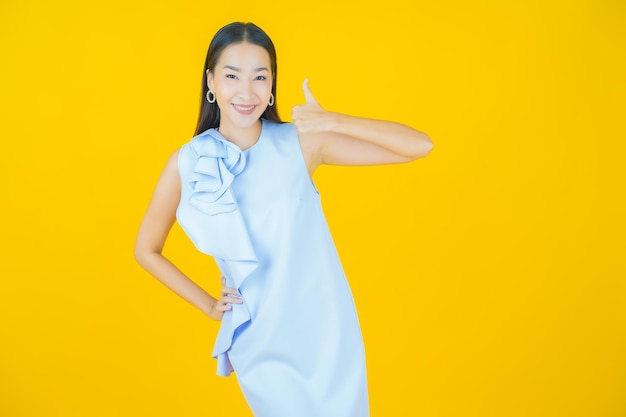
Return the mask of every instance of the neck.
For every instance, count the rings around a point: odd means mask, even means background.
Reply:
[[[262,127],[262,121],[258,120],[252,125],[246,128],[242,128],[230,125],[227,125],[220,123],[218,130],[223,137],[236,145],[243,150],[244,150],[254,145],[258,140],[260,136]]]

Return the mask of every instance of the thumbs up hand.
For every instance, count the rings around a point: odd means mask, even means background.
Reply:
[[[302,86],[305,98],[305,104],[292,107],[292,119],[298,133],[317,133],[331,130],[333,126],[333,122],[332,113],[327,111],[322,108],[313,95],[308,84],[308,79],[305,79]]]
[[[313,103],[318,104],[317,100],[315,98],[312,93],[308,84],[308,79],[305,79],[302,86],[305,98],[306,99],[306,103],[309,104]]]

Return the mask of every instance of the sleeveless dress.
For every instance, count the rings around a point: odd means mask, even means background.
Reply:
[[[198,249],[214,258],[229,287],[237,288],[244,302],[224,313],[212,354],[217,360],[217,375],[227,376],[234,371],[247,402],[256,417],[360,417],[369,415],[364,347],[353,298],[322,210],[320,197],[309,176],[294,125],[263,120],[261,134],[256,144],[244,151],[224,138],[216,129],[210,129],[196,136],[180,149],[178,165],[181,181],[181,199],[177,211],[177,221]]]

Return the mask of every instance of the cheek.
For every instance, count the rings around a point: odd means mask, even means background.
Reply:
[[[265,96],[269,96],[272,91],[272,84],[271,82],[263,85],[259,90],[259,95],[265,97]]]
[[[215,91],[218,97],[218,100],[223,101],[229,101],[235,93],[233,88],[226,83],[220,83],[219,85],[215,84]]]

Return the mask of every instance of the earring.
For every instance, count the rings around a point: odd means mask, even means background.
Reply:
[[[273,106],[275,101],[274,95],[271,93],[270,95],[269,106]]]
[[[213,103],[216,101],[216,97],[214,92],[210,89],[207,92],[206,96],[207,100],[209,103]]]

